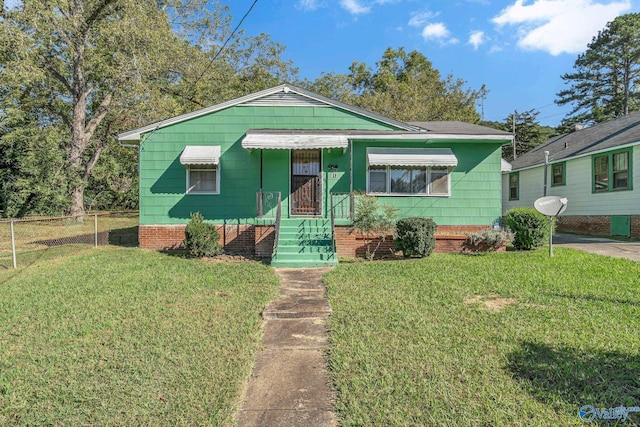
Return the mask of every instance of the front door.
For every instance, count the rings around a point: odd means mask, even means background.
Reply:
[[[291,215],[321,215],[322,186],[321,163],[321,150],[292,150],[291,155]]]

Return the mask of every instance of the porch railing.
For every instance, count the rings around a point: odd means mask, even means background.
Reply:
[[[277,199],[276,197],[277,203],[276,211],[275,226],[275,230],[273,257],[274,259],[277,255],[278,249],[279,235],[279,231],[281,220],[281,193],[277,191]]]
[[[331,207],[331,211],[335,219],[345,219],[352,220],[354,212],[354,201],[355,197],[354,193],[342,193],[339,192],[330,194]]]
[[[256,215],[258,219],[275,219],[279,207],[281,202],[281,192],[264,192],[260,191],[256,193],[256,205],[257,211]]]
[[[336,248],[335,225],[335,212],[334,197],[334,193],[330,193],[330,212],[331,228],[332,250],[332,256],[335,257],[336,255]]]

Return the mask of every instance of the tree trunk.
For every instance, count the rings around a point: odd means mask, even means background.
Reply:
[[[70,207],[69,214],[73,216],[79,216],[84,215],[84,201],[83,203],[84,195],[85,183],[83,182],[72,186],[70,190],[71,202]]]

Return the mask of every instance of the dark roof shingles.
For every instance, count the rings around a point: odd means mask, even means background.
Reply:
[[[512,162],[513,170],[544,164],[544,152],[549,150],[549,159],[550,163],[568,158],[601,150],[614,149],[619,146],[640,141],[640,112],[635,112],[628,115],[567,134],[561,135],[553,138],[523,155]]]

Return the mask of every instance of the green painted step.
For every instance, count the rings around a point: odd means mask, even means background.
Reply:
[[[275,267],[316,267],[337,265],[337,257],[333,250],[330,221],[325,219],[283,219],[280,223],[278,238],[278,248],[274,248],[274,254],[271,265]]]

